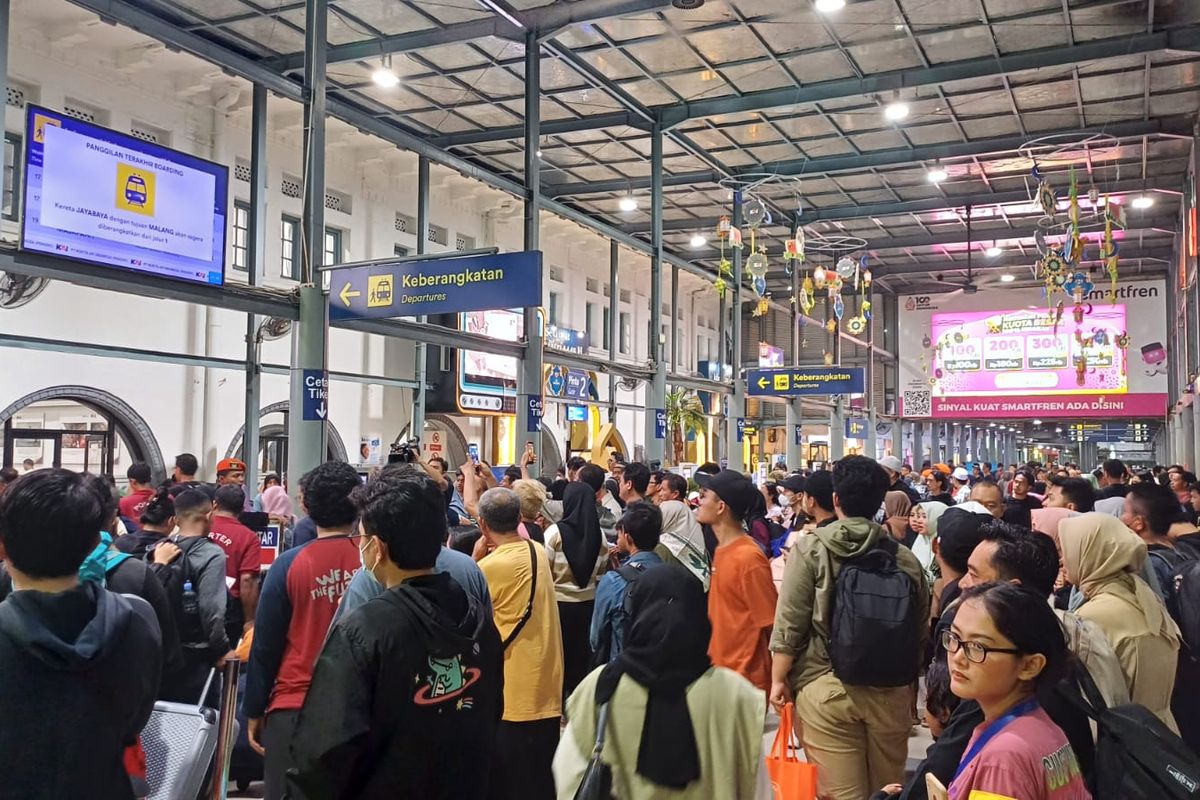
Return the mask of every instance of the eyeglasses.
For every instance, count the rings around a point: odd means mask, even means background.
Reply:
[[[989,653],[997,653],[1019,655],[1022,651],[1015,648],[1003,648],[989,647],[975,641],[964,641],[951,631],[947,630],[942,633],[941,644],[948,653],[956,653],[960,650],[964,651],[968,661],[974,663],[983,663]]]

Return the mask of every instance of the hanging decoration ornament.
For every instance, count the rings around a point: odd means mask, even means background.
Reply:
[[[799,292],[798,299],[802,313],[806,316],[810,314],[815,306],[815,296],[813,279],[809,276],[805,276],[801,284],[801,288]]]
[[[765,246],[758,251],[751,253],[746,262],[745,267],[751,278],[753,287],[757,297],[762,298],[766,293],[766,276],[769,266],[768,260],[765,254]]]
[[[764,203],[756,197],[751,197],[742,203],[742,218],[745,224],[752,232],[757,230],[760,226],[770,223],[770,216]]]
[[[759,317],[766,315],[770,309],[770,305],[769,294],[759,299],[752,313],[752,316]]]
[[[1036,201],[1047,218],[1054,219],[1057,212],[1057,195],[1048,178],[1043,177],[1035,162],[1031,174],[1037,184]]]
[[[1050,298],[1065,283],[1068,266],[1065,258],[1059,250],[1052,248],[1047,248],[1038,264],[1039,271],[1045,283],[1046,296]]]
[[[828,367],[829,366],[833,366],[834,360],[833,353],[829,352],[824,352],[824,365]]]
[[[836,333],[838,323],[836,319],[831,318],[823,325],[828,333]]]
[[[1118,274],[1120,243],[1114,239],[1114,223],[1123,228],[1123,207],[1112,203],[1111,198],[1107,198],[1105,206],[1105,225],[1100,257],[1103,262],[1110,281],[1108,296],[1110,305],[1115,303]]]
[[[1127,350],[1130,343],[1130,338],[1128,332],[1122,332],[1114,337],[1114,343],[1123,351]]]
[[[813,275],[813,279],[816,289],[825,289],[827,285],[828,274],[826,270],[823,266],[819,265],[814,269]]]
[[[720,259],[718,265],[718,273],[713,282],[713,286],[719,298],[724,299],[730,282],[733,276],[733,266],[726,249],[728,244],[731,251],[735,249],[739,251],[742,249],[742,238],[740,230],[733,227],[728,216],[723,216],[718,220],[717,233],[720,244]]]
[[[785,241],[784,257],[789,276],[791,273],[791,266],[790,262],[795,261],[802,263],[806,261],[805,248],[805,234],[802,226],[798,225],[797,226],[793,237]]]
[[[847,332],[853,335],[860,335],[864,333],[867,327],[867,319],[862,315],[847,318],[845,325]]]
[[[872,319],[871,306],[872,306],[871,302],[864,297],[861,302],[860,307],[860,313],[863,318],[867,320]]]
[[[1064,255],[1069,264],[1076,265],[1081,260],[1083,252],[1083,241],[1080,226],[1080,212],[1077,177],[1073,165],[1070,170],[1069,221],[1067,232],[1069,237],[1064,245]]]
[[[1062,288],[1067,293],[1071,295],[1074,302],[1077,306],[1081,305],[1085,297],[1093,291],[1095,287],[1088,277],[1086,273],[1081,270],[1077,270],[1071,276],[1069,280],[1065,282]]]
[[[1064,301],[1060,300],[1055,307],[1052,314],[1053,332],[1057,336],[1058,329],[1064,313]]]
[[[844,314],[845,307],[842,295],[838,294],[833,297],[833,313],[836,320],[840,322]]]
[[[848,257],[844,257],[839,259],[836,265],[836,272],[838,276],[844,280],[849,280],[855,276],[858,266],[858,262]]]

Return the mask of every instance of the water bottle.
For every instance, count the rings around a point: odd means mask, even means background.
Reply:
[[[184,582],[182,597],[182,609],[185,615],[195,615],[199,614],[198,597],[190,580]]]

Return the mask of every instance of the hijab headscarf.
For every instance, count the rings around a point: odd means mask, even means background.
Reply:
[[[949,506],[938,501],[926,501],[918,504],[924,510],[927,519],[926,526],[926,532],[923,537],[930,541],[937,537],[937,523],[943,513],[948,510]]]
[[[937,577],[935,573],[936,559],[933,552],[932,545],[937,536],[937,528],[938,520],[949,507],[945,504],[938,501],[926,501],[918,504],[926,516],[926,532],[916,536],[910,548],[922,566],[930,583]]]
[[[647,568],[632,585],[624,603],[631,623],[620,654],[604,668],[597,682],[595,699],[598,706],[610,700],[623,674],[647,689],[649,695],[641,730],[637,761],[637,773],[659,786],[682,789],[700,777],[700,759],[694,730],[686,699],[686,690],[711,667],[708,649],[712,632],[705,593],[690,575],[670,565],[654,565]]]
[[[711,571],[702,528],[696,520],[692,511],[682,502],[673,500],[664,502],[659,507],[663,517],[662,532],[660,542],[680,563],[700,581],[705,591],[709,589]]]
[[[1077,516],[1077,512],[1069,509],[1057,507],[1042,507],[1044,508],[1031,510],[1032,529],[1049,536],[1057,543],[1059,539],[1059,525],[1065,519]]]
[[[595,571],[603,539],[596,507],[596,493],[586,483],[572,482],[565,488],[563,504],[563,516],[557,524],[563,548],[575,582],[579,588],[584,589],[589,585]]]
[[[278,485],[272,485],[262,492],[262,510],[269,514],[285,518],[290,521],[295,517],[291,501],[286,490]]]
[[[908,535],[909,514],[912,506],[911,500],[905,492],[899,491],[888,491],[885,496],[884,505],[885,523],[893,539],[902,543]]]
[[[1155,634],[1173,638],[1176,630],[1156,592],[1138,576],[1147,558],[1147,550],[1144,542],[1118,519],[1103,513],[1093,512],[1062,520],[1059,524],[1059,540],[1068,579],[1090,600],[1100,594],[1112,594],[1124,600],[1142,613],[1149,630]]]

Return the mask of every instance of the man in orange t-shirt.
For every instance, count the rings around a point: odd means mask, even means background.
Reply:
[[[712,578],[708,599],[708,609],[712,628],[709,655],[714,665],[725,667],[738,672],[764,691],[770,689],[771,659],[768,646],[776,611],[777,592],[768,560],[757,543],[747,535],[742,522],[758,490],[746,477],[732,470],[725,470],[715,475],[698,474],[697,479],[701,487],[700,502],[696,515],[697,522],[710,525],[719,543],[713,557]]]

